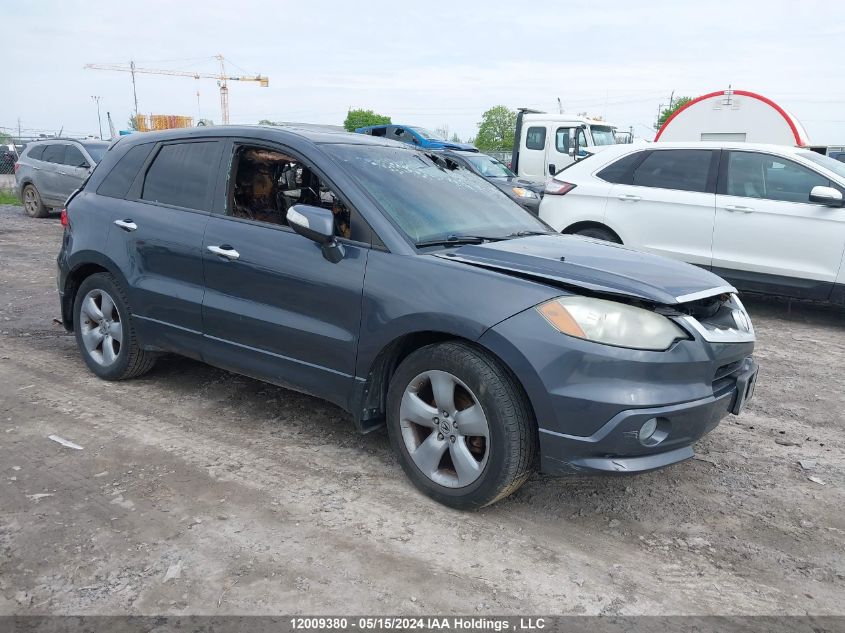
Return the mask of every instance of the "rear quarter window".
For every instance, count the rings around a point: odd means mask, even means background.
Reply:
[[[32,147],[28,153],[27,151],[27,157],[32,159],[41,160],[46,146],[42,145],[38,145]]]
[[[149,143],[132,147],[118,161],[104,179],[97,190],[97,194],[114,198],[124,198],[151,151],[153,144]]]
[[[595,174],[596,176],[604,181],[616,184],[631,184],[633,171],[642,159],[643,159],[645,152],[641,151],[627,155],[617,160]]]

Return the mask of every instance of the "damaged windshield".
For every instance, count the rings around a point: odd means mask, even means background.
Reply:
[[[493,185],[455,162],[441,159],[435,160],[436,156],[413,150],[383,146],[339,145],[325,147],[339,159],[360,184],[395,222],[415,243],[432,242],[452,236],[470,235],[480,239],[501,239],[525,233],[549,233],[548,227],[503,194]]]

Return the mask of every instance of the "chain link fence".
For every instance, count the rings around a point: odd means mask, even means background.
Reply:
[[[7,204],[16,200],[15,174],[15,165],[24,146],[13,132],[13,131],[7,128],[0,127],[0,204]]]

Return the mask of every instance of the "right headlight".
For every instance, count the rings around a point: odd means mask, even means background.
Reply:
[[[667,317],[648,310],[613,301],[581,296],[568,296],[550,300],[536,307],[542,316],[559,331],[567,335],[609,345],[636,349],[660,351],[668,349],[676,340],[689,338],[687,333]]]

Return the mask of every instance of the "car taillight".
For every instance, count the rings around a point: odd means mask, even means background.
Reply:
[[[576,185],[571,183],[559,181],[551,179],[546,182],[544,192],[548,195],[564,195],[574,189]]]
[[[67,208],[63,209],[62,209],[60,217],[61,224],[64,228],[68,229],[70,228],[70,224],[67,212]]]

